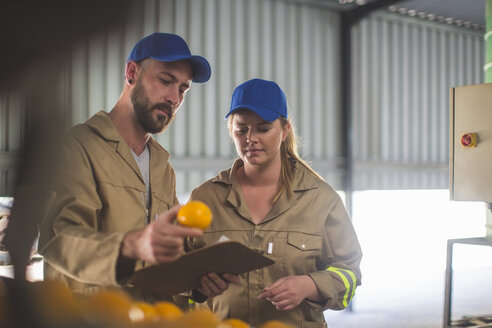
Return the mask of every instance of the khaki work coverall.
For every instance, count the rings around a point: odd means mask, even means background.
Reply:
[[[279,320],[297,327],[311,328],[326,327],[322,310],[330,309],[342,309],[346,307],[357,285],[360,285],[361,277],[359,266],[362,255],[361,250],[355,231],[340,197],[327,183],[316,177],[300,164],[296,163],[295,179],[293,186],[294,194],[289,199],[284,191],[262,223],[258,224],[253,223],[238,182],[233,172],[242,162],[238,159],[232,168],[219,173],[216,177],[204,183],[193,191],[191,199],[203,201],[210,206],[214,217],[211,226],[205,231],[204,236],[188,241],[188,249],[194,249],[216,242],[222,235],[260,250],[273,259],[275,264],[241,275],[241,286],[231,284],[223,294],[207,301],[207,305],[221,317],[232,317],[245,320],[255,327],[268,320]],[[259,294],[278,279],[289,275],[309,275],[314,281],[323,299],[321,304],[305,300],[295,309],[288,311],[278,311],[269,301],[257,299]],[[270,243],[271,254],[267,254]]]
[[[72,290],[82,293],[93,293],[99,290],[101,286],[119,286],[124,285],[129,276],[117,281],[117,262],[121,241],[126,232],[141,228],[154,219],[155,215],[169,209],[178,202],[175,190],[175,172],[168,161],[169,153],[151,138],[148,143],[150,154],[150,178],[151,184],[149,209],[145,200],[146,188],[142,176],[130,149],[113,124],[106,112],[101,111],[82,124],[77,125],[69,131],[58,161],[59,179],[53,184],[56,195],[46,218],[42,223],[39,245],[40,251],[45,260],[45,279],[58,279],[66,282]],[[128,261],[125,266],[129,275],[145,265],[140,261]],[[131,289],[132,295],[146,299],[139,290]]]

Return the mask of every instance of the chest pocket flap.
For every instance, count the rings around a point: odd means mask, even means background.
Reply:
[[[166,210],[172,207],[173,205],[174,198],[173,197],[173,192],[172,194],[171,192],[166,194],[162,193],[153,193],[153,196],[158,200],[168,205],[168,207]]]
[[[289,232],[288,237],[288,244],[292,245],[300,250],[315,250],[320,249],[322,245],[322,241],[321,237],[298,232]]]

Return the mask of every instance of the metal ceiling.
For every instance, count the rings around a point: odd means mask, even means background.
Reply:
[[[453,25],[481,30],[485,30],[485,0],[402,0],[396,1],[392,4],[385,6],[388,11],[396,14],[414,17],[417,19],[421,19],[440,22],[446,24]],[[375,0],[304,0],[301,2],[306,2],[325,7],[328,7],[334,10],[342,12],[349,12],[368,5],[382,4],[391,2],[393,1]]]
[[[398,2],[394,5],[397,11],[403,14],[408,14],[427,19],[435,20],[446,23],[451,24],[479,29],[485,29],[485,0],[408,0]]]

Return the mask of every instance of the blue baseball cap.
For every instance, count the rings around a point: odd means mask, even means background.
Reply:
[[[138,41],[128,56],[127,61],[133,60],[137,62],[146,58],[151,58],[159,61],[170,62],[180,60],[187,60],[191,63],[193,73],[192,82],[203,83],[209,80],[211,73],[211,69],[207,60],[203,57],[195,55],[191,55],[191,52],[184,39],[175,34],[155,32]]]
[[[227,119],[234,111],[241,109],[248,109],[254,112],[267,121],[271,122],[277,119],[279,116],[288,117],[286,96],[279,86],[274,82],[256,78],[247,81],[236,87],[233,93],[229,112],[226,116]]]

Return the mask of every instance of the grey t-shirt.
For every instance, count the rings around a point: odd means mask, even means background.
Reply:
[[[149,150],[148,145],[144,148],[144,150],[140,155],[136,155],[132,149],[132,153],[139,168],[143,178],[146,188],[145,200],[148,208],[149,204],[150,182],[149,180],[150,172],[149,162],[150,164],[150,152]]]

